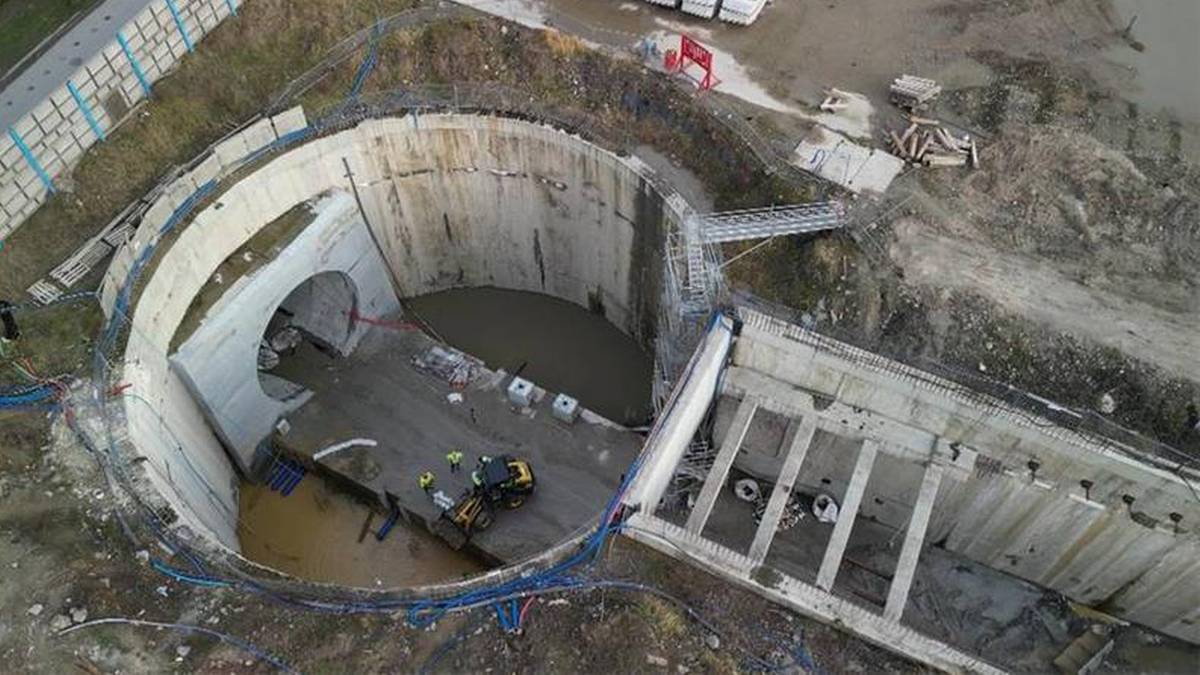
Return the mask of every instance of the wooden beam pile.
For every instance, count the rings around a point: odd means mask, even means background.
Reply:
[[[937,120],[915,117],[910,117],[911,125],[901,133],[890,131],[888,141],[893,154],[914,164],[935,167],[957,167],[969,165],[974,168],[979,167],[978,151],[975,141],[966,136],[958,139],[945,129]]]
[[[895,105],[912,110],[922,109],[927,107],[941,93],[942,89],[934,80],[917,77],[905,74],[895,79],[890,87],[890,100]]]
[[[826,91],[826,97],[819,107],[823,112],[832,113],[836,113],[848,107],[848,95],[838,89],[830,87]]]

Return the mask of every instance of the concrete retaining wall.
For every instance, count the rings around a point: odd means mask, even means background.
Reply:
[[[314,140],[271,160],[219,194],[183,228],[155,265],[134,308],[122,379],[151,405],[127,407],[129,440],[145,462],[151,481],[188,524],[236,551],[236,483],[226,454],[182,379],[168,368],[168,347],[193,298],[222,262],[262,228],[298,204],[332,190],[358,191],[370,228],[381,243],[397,288],[406,295],[484,284],[548,293],[603,313],[614,324],[647,346],[653,342],[661,287],[662,243],[668,226],[681,220],[682,200],[663,197],[651,187],[651,172],[635,158],[623,159],[559,130],[516,120],[466,115],[440,115],[365,121],[355,128]],[[210,157],[168,189],[148,211],[132,240],[115,255],[102,290],[102,305],[111,314],[118,292],[140,252],[157,240],[164,222],[197,188],[235,169],[246,152],[303,126],[303,114],[293,111],[265,120],[216,147]],[[171,466],[182,447],[194,468],[185,483]]]
[[[51,180],[70,174],[87,149],[100,140],[65,83],[28,114],[10,124]],[[114,35],[112,42],[79,68],[70,79],[103,134],[107,135],[121,122],[126,112],[147,96],[131,62]],[[144,11],[120,29],[148,84],[152,84],[165,75],[189,50],[165,0],[155,0]],[[6,237],[28,218],[48,197],[49,191],[6,128],[0,130],[0,239]],[[184,27],[193,46],[231,14],[231,8],[239,6],[245,0],[174,0]]]
[[[269,435],[277,420],[303,404],[309,396],[294,394],[283,401],[268,394],[260,384],[256,365],[260,342],[277,308],[290,299],[299,325],[343,354],[350,353],[368,326],[351,322],[355,311],[368,315],[389,315],[399,310],[399,303],[391,287],[390,277],[350,194],[339,190],[311,204],[315,219],[274,260],[251,275],[238,280],[208,312],[204,321],[171,359],[173,369],[181,377],[244,472],[249,470],[257,442]],[[348,283],[350,295],[333,302],[320,301],[330,295],[303,291],[297,299],[288,296],[308,280],[316,282],[305,287],[318,292],[330,277],[333,272]]]
[[[1070,597],[1193,642],[1200,642],[1200,504],[1187,481],[1200,485],[1196,477],[1185,478],[1110,442],[1076,433],[924,373],[779,322],[749,319],[735,350],[735,364],[770,376],[789,387],[830,398],[859,412],[867,429],[882,423],[910,431],[911,439],[926,434],[977,453],[973,472],[965,480],[943,481],[926,538],[989,566],[1060,591]],[[882,522],[903,523],[915,501],[919,479],[900,462],[887,471],[877,468],[868,486],[870,508]],[[842,464],[830,464],[838,455],[816,455],[812,468],[829,473],[834,480],[831,492],[839,493],[855,454],[841,452]],[[904,435],[893,433],[879,440],[890,444]],[[852,437],[861,427],[857,421],[843,433]],[[1183,516],[1177,528],[1170,518],[1172,513]],[[906,448],[884,448],[903,457]],[[1081,480],[1093,482],[1086,494]]]

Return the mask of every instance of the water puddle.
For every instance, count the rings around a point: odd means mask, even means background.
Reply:
[[[521,370],[521,376],[552,392],[564,392],[578,399],[582,405],[613,421],[629,424],[645,422],[650,412],[650,385],[653,361],[638,345],[604,318],[574,304],[545,295],[492,288],[454,289],[407,300],[408,306],[446,342],[481,359],[492,369]]]
[[[239,538],[244,556],[259,563],[303,579],[364,587],[384,588],[409,586],[457,580],[486,569],[473,559],[452,550],[441,540],[421,529],[398,523],[381,543],[373,534],[383,524],[384,516],[375,513],[366,536],[359,540],[369,508],[326,485],[318,476],[309,473],[287,498],[262,486],[243,483],[240,487],[240,515]]]

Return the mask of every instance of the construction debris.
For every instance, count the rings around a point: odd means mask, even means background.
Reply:
[[[458,389],[466,386],[480,375],[483,369],[482,362],[458,350],[451,348],[444,348],[436,345],[429,348],[426,352],[412,357],[413,366],[438,378]]]
[[[913,111],[926,108],[935,100],[942,90],[941,86],[934,81],[905,74],[894,80],[890,87],[890,100],[897,106]]]
[[[887,141],[893,154],[912,163],[933,167],[957,167],[969,165],[974,168],[979,167],[978,151],[975,141],[968,136],[957,138],[941,125],[937,120],[912,116],[909,125],[902,134],[893,131],[889,132]]]
[[[826,90],[826,97],[820,105],[820,111],[831,113],[836,113],[850,106],[847,99],[850,98],[846,93],[832,87]]]

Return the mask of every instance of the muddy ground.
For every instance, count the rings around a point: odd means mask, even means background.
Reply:
[[[61,637],[56,630],[83,621],[115,617],[198,626],[246,641],[303,672],[686,672],[720,673],[754,668],[758,658],[778,666],[792,665],[796,654],[828,672],[921,672],[920,668],[826,626],[802,618],[623,539],[586,575],[590,578],[648,584],[671,597],[616,589],[584,591],[540,598],[529,608],[522,635],[504,634],[490,608],[450,616],[425,631],[407,627],[404,614],[330,615],[291,609],[242,590],[204,589],[182,584],[152,570],[145,559],[165,555],[157,547],[130,542],[119,527],[113,500],[85,450],[70,441],[67,426],[58,423],[53,448],[42,417],[0,416],[4,454],[0,458],[0,567],[0,655],[6,672],[266,672],[271,668],[246,652],[210,636],[124,625],[89,627]]]
[[[844,196],[853,207],[850,233],[775,241],[727,268],[734,287],[789,307],[786,313],[836,337],[942,372],[996,380],[1096,415],[1097,426],[1115,422],[1193,456],[1200,448],[1196,409],[1200,404],[1200,371],[1193,356],[1200,336],[1200,111],[1160,107],[1171,87],[1200,88],[1185,65],[1180,73],[1138,72],[1136,56],[1178,50],[1157,14],[1127,32],[1132,0],[1023,0],[1002,3],[943,0],[772,3],[751,30],[621,0],[515,0],[479,5],[489,11],[555,26],[616,50],[632,52],[644,36],[668,46],[683,31],[714,48],[721,82],[711,97],[735,106],[779,147],[791,147],[820,116],[816,108],[828,86],[864,93],[875,107],[868,124],[837,125],[862,143],[884,148],[887,130],[907,127],[907,120],[887,100],[888,83],[902,72],[936,78],[946,90],[929,115],[981,143],[981,170],[908,169],[880,201]],[[721,191],[692,146],[680,146],[665,173],[675,182]],[[787,196],[777,190],[750,197],[760,206]],[[726,189],[710,200],[717,209],[729,207]],[[1187,22],[1195,12],[1177,6],[1176,19]],[[748,244],[726,249],[729,258],[747,250]],[[808,186],[808,195],[829,194],[826,188]]]

